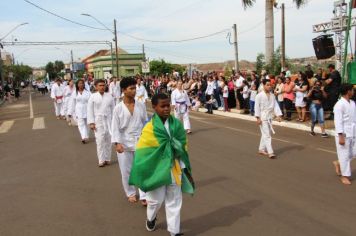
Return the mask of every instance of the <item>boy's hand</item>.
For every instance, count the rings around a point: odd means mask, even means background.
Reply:
[[[339,135],[339,144],[343,146],[345,145],[345,138],[343,134],[341,135]]]
[[[262,124],[262,122],[260,118],[257,118],[257,124],[260,125]]]
[[[94,131],[96,131],[96,127],[94,123],[91,123],[90,125],[90,129]]]
[[[277,119],[278,122],[281,122],[282,121],[282,117],[280,116],[278,116]]]
[[[124,148],[123,148],[122,144],[118,144],[120,143],[116,144],[116,151],[119,153],[123,153],[124,152]]]

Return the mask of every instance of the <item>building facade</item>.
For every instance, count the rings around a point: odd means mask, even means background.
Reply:
[[[85,68],[88,73],[92,74],[95,79],[106,79],[112,76],[116,76],[116,56],[114,53],[112,56],[109,50],[99,50],[99,51],[81,61],[85,64]],[[120,77],[134,76],[139,73],[141,73],[141,64],[144,59],[144,54],[130,54],[120,48],[118,57],[119,63],[119,73]]]

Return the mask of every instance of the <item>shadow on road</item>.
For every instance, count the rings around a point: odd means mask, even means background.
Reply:
[[[305,149],[305,147],[300,145],[297,145],[293,146],[287,146],[282,148],[276,149],[275,153],[280,157],[280,155],[286,152],[290,152],[291,150],[295,150],[300,151],[304,149]]]
[[[258,207],[262,205],[262,201],[256,200],[252,200],[243,203],[226,206],[204,215],[199,216],[195,218],[187,220],[182,222],[182,226],[185,230],[184,231],[185,235],[202,235],[210,230],[214,228],[221,227],[229,227],[241,218],[248,217],[252,216],[251,212]]]
[[[197,188],[200,188],[205,186],[214,184],[215,183],[224,181],[228,179],[227,177],[222,176],[218,176],[216,177],[212,177],[214,178],[200,180],[195,183]]]

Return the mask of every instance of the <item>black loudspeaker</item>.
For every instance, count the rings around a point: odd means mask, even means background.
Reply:
[[[335,55],[335,48],[333,40],[334,39],[330,36],[332,35],[322,35],[315,38],[313,40],[313,44],[316,56],[318,60],[323,59],[327,59]]]

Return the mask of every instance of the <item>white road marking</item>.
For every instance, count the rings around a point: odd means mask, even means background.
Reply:
[[[321,148],[317,148],[317,150],[318,150],[329,153],[333,154],[337,154],[337,152],[325,149]]]
[[[14,121],[12,120],[8,121],[4,121],[1,125],[0,128],[0,134],[2,133],[6,133],[10,130],[14,123]]]
[[[34,117],[33,108],[32,101],[32,97],[31,92],[29,92],[29,96],[30,110],[30,119],[33,119]]]
[[[35,119],[34,117],[33,124],[33,128],[31,129],[36,130],[41,129],[45,129],[44,117],[36,117]]]

